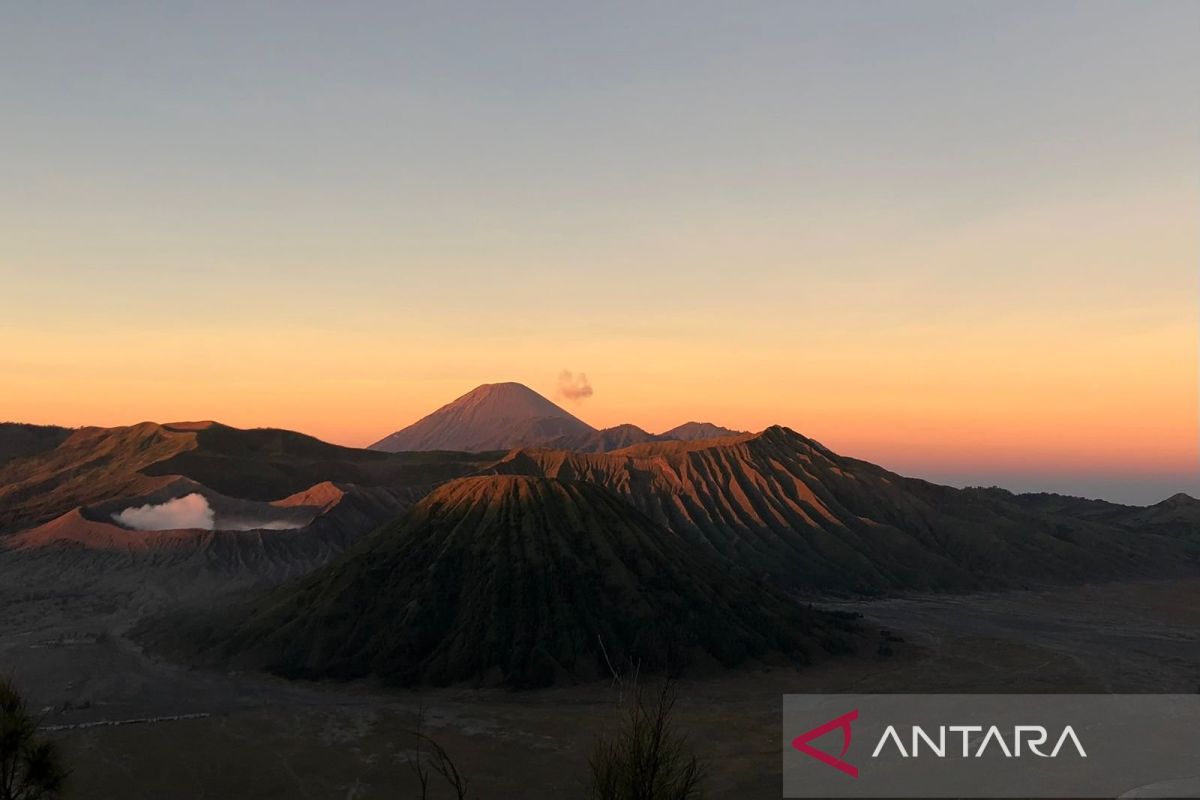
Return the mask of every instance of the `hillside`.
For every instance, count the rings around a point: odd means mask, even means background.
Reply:
[[[406,492],[394,489],[323,483],[269,503],[226,497],[187,479],[179,478],[149,494],[73,509],[41,525],[0,538],[0,583],[51,596],[114,598],[133,615],[193,601],[206,608],[226,596],[252,587],[260,590],[312,571],[328,562],[385,521],[395,518],[411,505]],[[154,530],[125,527],[113,516],[118,510],[202,495],[213,511],[212,528],[154,526]]]
[[[660,527],[606,490],[588,483],[524,477],[494,476],[457,480],[435,490],[400,521],[376,533],[331,565],[215,622],[206,620],[180,635],[172,622],[151,631],[150,638],[170,646],[197,647],[209,658],[239,666],[264,668],[286,676],[352,678],[370,675],[398,684],[471,682],[521,687],[595,678],[609,673],[603,651],[622,669],[639,662],[644,670],[704,664],[736,665],[749,658],[783,657],[803,661],[851,644],[834,619],[805,610]]]
[[[649,443],[602,455],[528,449],[512,451],[489,469],[499,474],[534,475],[591,482],[617,494],[655,521],[697,546],[792,590],[871,593],[898,590],[943,590],[1029,585],[1040,582],[1098,580],[1117,575],[1151,574],[1196,568],[1196,554],[1174,537],[1054,512],[1027,509],[1005,493],[955,489],[906,478],[869,463],[843,457],[786,428],[772,427],[763,432],[714,441]]]
[[[210,422],[161,424],[147,422],[132,426],[113,428],[84,428],[46,436],[34,451],[0,462],[0,534],[40,525],[74,509],[147,495],[184,477],[225,495],[247,500],[270,501],[326,481],[403,490],[413,502],[439,482],[474,472],[487,459],[467,454],[408,453],[395,455],[332,445],[306,435],[278,429],[242,430]]]
[[[80,506],[89,505],[123,496],[136,496],[146,494],[169,483],[171,478],[147,475],[143,470],[195,446],[195,434],[151,423],[111,429],[90,427],[73,431],[55,447],[0,463],[0,533],[40,524]]]

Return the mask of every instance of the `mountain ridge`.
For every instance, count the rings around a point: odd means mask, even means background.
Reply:
[[[710,662],[730,668],[751,659],[779,657],[806,663],[826,652],[851,649],[844,621],[801,607],[658,526],[614,494],[592,483],[523,476],[488,475],[456,479],[434,490],[400,520],[368,537],[338,561],[216,621],[210,616],[194,626],[203,630],[198,649],[223,664],[261,668],[289,677],[354,679],[368,676],[403,685],[471,682],[525,688],[573,680],[592,680],[608,674],[609,665],[657,671]],[[167,623],[149,638],[179,646],[175,623]]]
[[[839,455],[815,441],[779,425],[759,433],[699,442],[653,442],[602,455],[523,448],[513,450],[488,468],[500,474],[524,474],[593,482],[618,494],[659,524],[788,589],[803,592],[848,592],[871,594],[901,590],[964,590],[1010,587],[1045,582],[1076,582],[1124,574],[1147,574],[1196,564],[1197,555],[1185,542],[1159,530],[1139,536],[1131,535],[1133,521],[1077,518],[1061,511],[1039,512],[991,494],[956,489],[898,475],[870,463]]]
[[[89,427],[59,431],[31,451],[0,461],[0,536],[45,523],[77,507],[148,495],[181,479],[192,480],[216,492],[241,499],[267,502],[299,492],[324,481],[402,490],[414,501],[439,482],[472,473],[497,455],[422,453],[392,454],[334,445],[301,433],[272,428],[240,429],[216,423],[182,425],[145,422],[113,428]]]
[[[629,422],[598,430],[523,384],[506,382],[479,386],[413,423],[369,445],[369,449],[391,452],[414,451],[461,451],[480,452],[518,447],[540,447],[587,452],[606,452],[641,443],[669,440],[694,440],[725,437],[742,433],[706,422],[688,422],[660,434],[651,433]]]

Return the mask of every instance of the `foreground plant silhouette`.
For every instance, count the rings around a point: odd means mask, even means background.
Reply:
[[[0,677],[0,800],[49,800],[59,797],[66,777],[66,772],[62,765],[57,747],[51,742],[42,740],[37,734],[38,722],[28,712],[23,699],[10,679]]]
[[[430,796],[430,786],[431,770],[442,778],[453,793],[456,800],[468,800],[469,782],[443,747],[424,732],[425,709],[423,705],[418,712],[416,727],[412,732],[415,740],[415,755],[409,763],[418,781],[420,790],[420,800],[427,800]]]
[[[672,715],[676,698],[674,684],[668,679],[655,694],[636,685],[628,711],[620,729],[611,737],[601,739],[595,747],[590,762],[592,782],[591,793],[592,800],[696,800],[701,797],[702,770],[688,749],[686,739],[673,728]]]

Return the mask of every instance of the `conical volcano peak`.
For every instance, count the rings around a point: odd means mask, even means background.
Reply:
[[[481,385],[411,425],[374,444],[371,448],[390,452],[442,450],[476,451],[503,450],[515,447],[545,444],[561,437],[595,434],[595,429],[533,390],[519,383],[508,382]]]
[[[538,393],[523,384],[515,382],[501,382],[481,385],[439,409],[443,410],[455,408],[487,408],[491,413],[506,414],[516,417],[536,416],[560,416],[574,419],[573,415]]]

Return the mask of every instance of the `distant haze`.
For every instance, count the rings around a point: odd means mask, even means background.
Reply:
[[[0,418],[71,426],[214,418],[235,426],[280,426],[360,446],[407,426],[483,382],[518,381],[556,400],[561,370],[585,371],[594,395],[568,408],[597,429],[628,422],[658,432],[692,419],[752,431],[777,423],[901,472],[963,483],[993,480],[1148,502],[1181,489],[1198,493],[1198,276],[1200,3],[1180,1],[716,3],[402,3],[103,4],[9,3],[0,30],[0,173],[15,190],[0,194]]]

